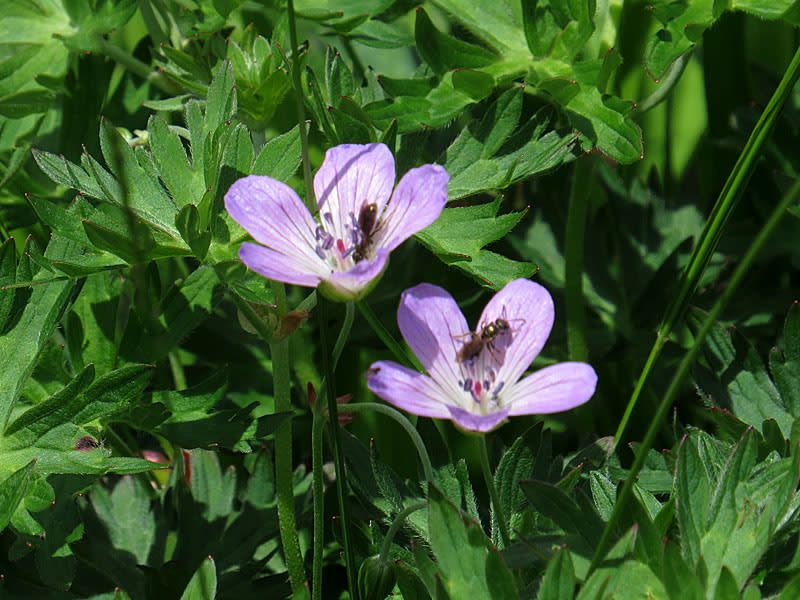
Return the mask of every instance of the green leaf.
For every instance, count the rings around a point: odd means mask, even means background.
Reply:
[[[291,131],[277,136],[269,140],[260,151],[252,167],[252,173],[256,175],[269,176],[279,181],[287,182],[295,174],[302,160],[299,128],[295,126]]]
[[[496,216],[502,199],[498,197],[494,202],[470,207],[445,209],[436,221],[415,237],[446,263],[466,272],[488,287],[498,289],[511,280],[533,274],[536,269],[535,265],[513,261],[483,249],[484,246],[505,236],[518,222],[524,216],[524,212]]]
[[[45,90],[31,90],[0,97],[0,115],[10,119],[19,119],[31,114],[41,113],[48,111],[54,99],[53,93]]]
[[[33,460],[13,473],[0,484],[0,531],[4,530],[10,522],[13,515],[23,498],[27,489],[35,464],[35,460]]]
[[[195,573],[181,596],[181,600],[212,600],[216,599],[217,585],[216,565],[213,558],[209,556],[201,565]]]
[[[436,74],[441,74],[457,68],[478,68],[487,66],[497,61],[499,57],[490,51],[478,46],[460,40],[452,36],[441,33],[434,26],[424,9],[420,7],[416,10],[415,34],[416,48],[424,60]]]
[[[70,281],[58,281],[34,286],[20,317],[4,335],[0,335],[0,356],[13,356],[14,360],[8,361],[0,372],[0,427],[5,428],[12,410],[26,380],[32,371],[38,354],[54,331],[59,319],[69,302],[74,283]],[[70,246],[69,242],[54,241],[48,245],[45,257],[55,259],[66,254]],[[48,275],[42,274],[35,279],[44,279]]]
[[[554,555],[548,562],[536,600],[568,600],[574,598],[575,580],[574,570],[569,550],[563,547],[556,549]]]
[[[195,204],[200,201],[205,191],[205,186],[202,172],[191,165],[187,156],[180,138],[176,133],[170,130],[165,119],[159,115],[150,119],[148,126],[148,142],[151,149],[153,158],[158,168],[160,177],[169,191],[172,198],[178,207],[183,207],[189,204]]]
[[[466,520],[457,508],[447,501],[434,486],[429,489],[428,510],[430,544],[436,558],[442,584],[450,598],[480,597],[485,598],[517,598],[512,574],[498,556],[492,556],[496,551],[489,548],[489,542],[477,523]],[[493,592],[502,594],[494,597]]]
[[[529,501],[538,512],[550,519],[565,532],[579,535],[588,543],[590,548],[595,545],[603,528],[603,522],[587,501],[580,504],[556,486],[542,481],[531,480],[519,482],[521,487]]]
[[[208,90],[205,118],[206,131],[213,133],[227,120],[232,118],[237,108],[234,73],[230,61],[224,60],[220,65],[212,80]]]
[[[129,553],[135,558],[137,565],[148,565],[148,558],[156,536],[156,524],[147,490],[137,478],[128,476],[120,478],[110,493],[102,486],[95,486],[90,497],[92,506],[98,518],[104,525],[114,549]]]
[[[184,240],[189,246],[194,254],[199,260],[203,260],[207,253],[212,240],[211,232],[207,230],[201,230],[200,225],[200,214],[195,205],[191,204],[186,204],[181,210],[176,217],[176,226]]]

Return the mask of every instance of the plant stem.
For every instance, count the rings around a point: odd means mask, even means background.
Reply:
[[[312,583],[312,600],[320,600],[324,545],[324,487],[322,465],[323,467],[323,434],[325,421],[318,401],[313,409],[312,436],[312,476],[314,523],[313,550]],[[345,307],[345,318],[334,346],[332,360],[334,372],[350,332],[354,319],[354,306],[352,302],[348,302]],[[320,391],[320,396],[326,396],[327,380],[323,380]]]
[[[295,515],[292,454],[292,419],[286,419],[275,432],[275,474],[277,506],[280,534],[288,569],[293,593],[297,594],[305,588],[306,580],[297,532]],[[269,342],[271,354],[273,371],[273,391],[276,412],[291,412],[289,350],[288,339]],[[286,314],[286,298],[283,284],[270,282],[280,317]]]
[[[397,342],[383,325],[366,302],[361,301],[357,303],[358,308],[362,315],[385,346],[394,356],[396,360],[405,365],[410,366],[420,371],[424,370],[416,357],[412,353],[407,353],[401,345]]]
[[[481,467],[484,478],[490,497],[495,519],[499,525],[500,534],[503,543],[503,547],[508,548],[510,544],[510,537],[504,511],[497,492],[489,460],[487,443],[485,435],[478,435],[477,438],[479,449]]]
[[[294,5],[294,0],[287,0],[287,15],[292,56],[291,72],[294,90],[296,109],[300,135],[306,206],[313,215],[317,210],[314,195],[310,161],[308,148],[309,148],[305,109],[303,101],[303,94],[300,71],[300,66],[297,37],[296,19]]]
[[[401,425],[408,434],[416,448],[427,481],[434,482],[433,468],[424,443],[418,431],[404,415],[395,409],[389,406],[372,402],[363,402],[365,403],[348,404],[341,407],[342,412],[365,412],[372,411],[382,414],[391,418]]]
[[[327,401],[330,423],[331,439],[336,475],[336,485],[343,535],[343,546],[350,597],[354,600],[358,600],[358,589],[356,585],[356,571],[355,559],[351,542],[349,513],[346,498],[347,476],[341,443],[340,426],[338,419],[338,405],[336,400],[334,375],[328,348],[327,300],[319,297],[318,306],[318,312],[323,370],[326,384],[324,391]]]
[[[349,336],[354,320],[354,316],[355,310],[353,302],[347,302],[345,305],[345,315],[342,327],[335,343],[332,356],[333,358],[333,370],[335,371],[337,365],[345,344]]]
[[[678,289],[657,331],[657,337],[652,348],[615,434],[614,447],[618,446],[647,380],[667,340],[682,317],[721,236],[728,218],[738,202],[761,155],[761,151],[773,128],[781,109],[790,95],[800,73],[800,47],[795,54],[780,83],[758,121],[721,192],[700,236],[680,280]]]
[[[662,102],[669,94],[677,84],[691,58],[691,51],[690,51],[677,58],[670,68],[666,76],[657,88],[647,97],[638,103],[635,115],[640,116],[652,109]]]
[[[695,338],[692,347],[682,360],[669,385],[659,405],[646,433],[645,437],[637,451],[636,458],[626,478],[611,515],[592,558],[590,572],[598,566],[605,553],[611,534],[615,528],[631,494],[638,475],[644,465],[649,450],[652,446],[662,422],[670,409],[686,375],[703,346],[705,338],[738,288],[758,254],[774,231],[787,210],[800,194],[800,180],[791,188],[776,207],[757,235],[733,273],[724,291],[713,305]]]
[[[177,351],[173,351],[168,354],[169,363],[175,386],[176,391],[186,390],[187,384],[184,370],[179,357]]]
[[[588,357],[588,347],[586,337],[586,315],[584,307],[583,284],[583,270],[584,244],[589,198],[594,172],[594,162],[591,157],[585,156],[576,160],[571,190],[565,236],[565,290],[567,321],[567,338],[570,361],[586,361]]]
[[[167,94],[175,94],[180,91],[174,84],[163,75],[145,63],[139,60],[120,47],[107,41],[104,37],[98,35],[95,39],[99,46],[101,53],[124,67],[131,72],[154,85]]]
[[[385,562],[389,554],[393,540],[402,527],[407,517],[417,511],[427,507],[427,502],[418,502],[405,507],[394,519],[382,543],[380,553],[380,560]]]
[[[313,553],[312,576],[312,600],[322,600],[322,577],[324,542],[324,499],[323,462],[323,441],[324,419],[318,403],[313,410],[312,433],[312,475],[313,497]]]

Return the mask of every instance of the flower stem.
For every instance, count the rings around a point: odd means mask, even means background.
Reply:
[[[680,280],[678,288],[657,331],[656,339],[615,433],[614,447],[618,446],[624,434],[636,404],[668,338],[683,315],[704,271],[714,252],[724,229],[728,218],[738,202],[762,154],[762,149],[772,131],[781,109],[791,94],[795,83],[800,75],[800,47],[796,52],[781,81],[758,121],[723,188],[699,238]]]
[[[312,600],[322,600],[322,575],[324,544],[324,499],[323,462],[323,441],[324,419],[318,402],[313,411],[312,432],[312,475],[313,497],[313,553],[312,576]]]
[[[304,589],[306,580],[297,532],[294,502],[293,467],[292,462],[292,419],[286,419],[275,432],[275,473],[277,506],[280,534],[288,569],[293,593],[297,594]],[[291,412],[289,350],[288,339],[270,342],[270,347],[273,371],[273,391],[276,412]],[[280,316],[286,314],[286,300],[284,287],[281,283],[270,282]]]
[[[292,55],[291,74],[293,83],[297,116],[300,136],[306,206],[313,216],[317,209],[314,194],[309,153],[308,133],[301,80],[296,21],[294,5],[294,0],[287,0],[287,17]]]
[[[478,435],[477,438],[479,449],[481,467],[485,482],[488,489],[494,514],[495,519],[499,525],[500,533],[504,548],[508,548],[510,544],[510,537],[507,523],[504,512],[495,484],[489,460],[487,444],[485,435]]]
[[[95,40],[98,44],[101,53],[121,65],[126,69],[131,72],[154,85],[167,94],[175,94],[180,91],[174,84],[163,75],[145,63],[141,61],[120,47],[107,41],[103,36],[97,35]]]
[[[312,600],[320,600],[322,592],[321,586],[324,548],[324,502],[323,461],[323,437],[325,420],[318,402],[313,409],[312,434],[312,477],[314,524],[313,547],[312,584]],[[332,358],[334,372],[352,327],[355,309],[352,302],[348,302],[345,307],[345,316],[343,324],[335,343]],[[320,392],[321,396],[326,394],[327,380],[322,382]]]
[[[351,539],[349,513],[346,500],[347,476],[341,442],[340,427],[338,419],[338,406],[336,399],[334,375],[330,358],[328,345],[327,300],[319,297],[318,312],[323,372],[326,384],[324,391],[327,401],[330,423],[331,439],[336,475],[336,486],[342,526],[343,546],[350,597],[354,600],[358,600],[358,590],[355,577],[357,573]]]
[[[387,560],[393,540],[396,535],[402,527],[407,517],[417,511],[427,507],[427,503],[423,501],[409,505],[402,510],[395,518],[391,524],[382,543],[379,558],[384,562]]]
[[[424,443],[418,431],[404,415],[395,409],[386,405],[380,404],[373,402],[363,402],[365,403],[348,404],[341,407],[342,412],[362,412],[373,411],[382,414],[391,418],[403,427],[408,434],[416,448],[427,481],[433,482],[434,480],[432,464]]]
[[[383,325],[366,302],[361,301],[357,303],[358,308],[362,315],[382,342],[400,363],[410,366],[420,371],[424,370],[415,355],[406,352],[402,346],[397,342]]]
[[[611,516],[605,527],[592,559],[590,573],[597,567],[604,556],[612,533],[615,529],[629,499],[636,481],[663,421],[681,388],[684,379],[701,349],[707,335],[738,288],[758,254],[774,231],[787,210],[800,195],[800,180],[791,188],[776,207],[757,235],[733,273],[725,289],[713,305],[696,336],[688,353],[684,356],[667,389],[663,396],[641,444],[637,449],[636,458],[628,474],[616,502]]]
[[[570,361],[586,361],[588,357],[588,347],[586,337],[586,315],[584,307],[583,278],[584,243],[589,197],[594,171],[594,163],[591,157],[587,156],[578,159],[575,165],[571,190],[565,236],[565,291],[567,322],[567,338]]]

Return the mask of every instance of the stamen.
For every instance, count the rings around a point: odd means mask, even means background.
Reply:
[[[326,259],[326,255],[324,251],[320,245],[318,245],[320,244],[316,245],[315,250],[316,254],[322,259]]]
[[[472,385],[472,380],[468,377],[463,383],[463,389],[468,392],[471,391]]]
[[[489,381],[490,380],[485,380],[484,379],[483,384],[484,389],[490,389],[491,385]]]
[[[475,395],[476,396],[480,396],[481,393],[483,388],[480,381],[475,381],[473,385],[473,391]]]
[[[336,247],[340,254],[340,255],[344,255],[344,254],[346,250],[344,243],[341,239],[337,239],[336,242]]]
[[[332,214],[331,212],[327,212],[323,214],[323,218],[330,224],[333,224],[333,219]]]
[[[323,241],[322,246],[325,250],[330,250],[334,243],[334,239],[332,235],[328,234],[327,233],[327,237],[325,237]]]
[[[321,225],[317,225],[315,232],[315,239],[318,241],[325,238],[326,235],[328,235],[327,233]]]
[[[495,398],[499,395],[503,388],[505,383],[504,381],[500,381],[494,389],[492,394],[494,399]]]

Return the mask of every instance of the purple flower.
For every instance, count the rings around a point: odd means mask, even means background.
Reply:
[[[251,269],[270,279],[303,286],[317,287],[328,297],[339,300],[360,299],[375,285],[387,266],[389,253],[404,241],[436,220],[446,203],[449,176],[441,166],[429,164],[411,170],[404,175],[394,190],[395,176],[394,158],[385,144],[364,145],[342,145],[329,149],[314,179],[314,189],[319,207],[319,222],[314,219],[295,192],[284,183],[266,176],[247,176],[235,182],[225,196],[225,205],[232,218],[245,228],[258,243],[243,243],[239,252],[240,259]]]
[[[577,362],[566,362],[546,367],[526,377],[520,378],[545,344],[554,322],[554,309],[551,296],[541,285],[525,279],[517,279],[508,284],[492,298],[483,311],[476,332],[471,330],[452,296],[439,286],[422,284],[404,291],[398,311],[398,324],[404,338],[429,374],[422,374],[390,361],[377,361],[368,372],[368,387],[379,397],[405,411],[425,417],[452,419],[461,429],[483,433],[497,427],[510,416],[553,413],[571,409],[588,401],[595,391],[597,377],[591,365]]]

